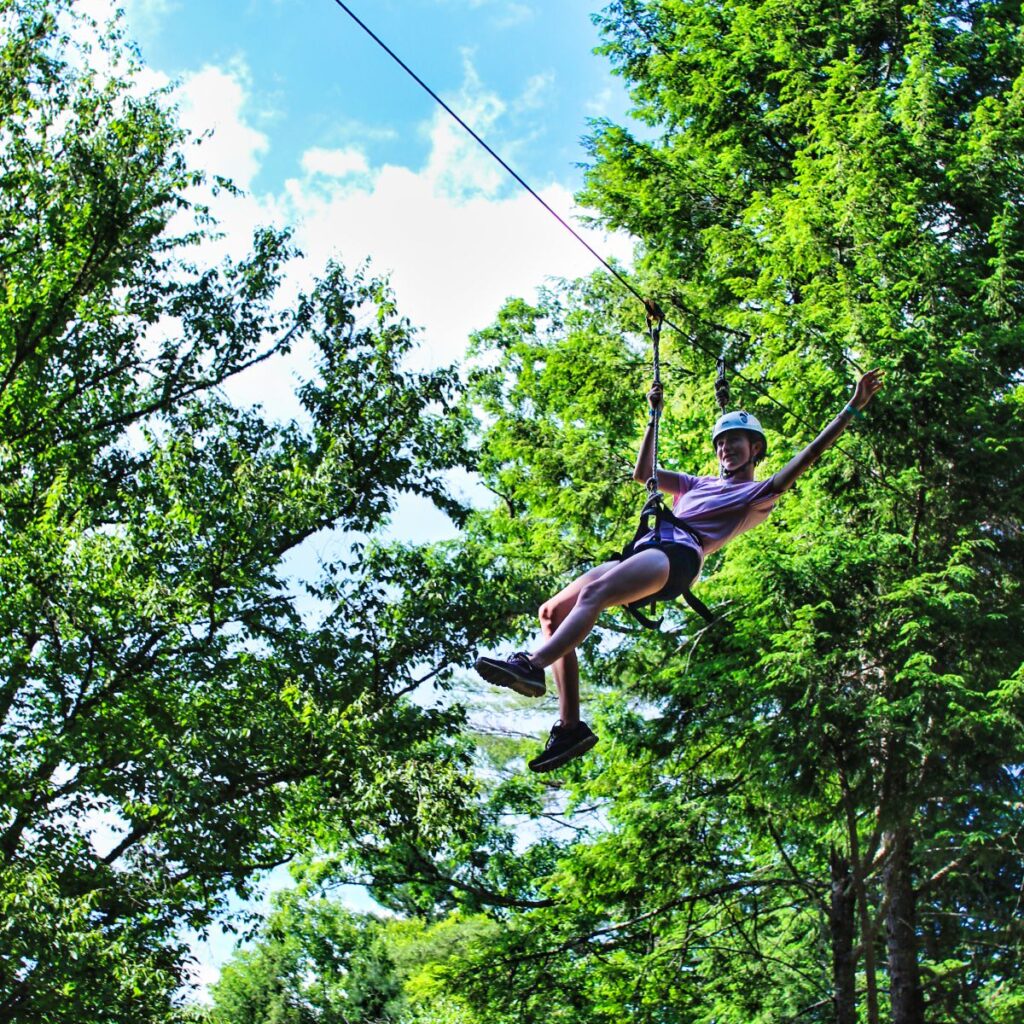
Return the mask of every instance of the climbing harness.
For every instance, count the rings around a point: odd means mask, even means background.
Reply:
[[[703,547],[699,535],[683,520],[677,517],[665,504],[665,499],[657,484],[659,436],[661,408],[652,409],[651,423],[652,435],[652,475],[646,483],[648,496],[640,514],[640,521],[632,540],[626,544],[618,558],[624,560],[634,554],[638,543],[642,538],[653,534],[655,539],[661,539],[661,524],[666,524],[681,530],[691,537],[699,549]],[[647,324],[652,343],[653,384],[660,384],[660,331],[664,317],[655,300],[646,299],[644,303],[647,313]],[[648,607],[653,613],[656,609],[657,595],[652,595],[626,605],[627,612],[645,628],[660,629],[664,617],[655,620],[638,609]],[[716,620],[714,613],[686,586],[678,595],[710,624]]]

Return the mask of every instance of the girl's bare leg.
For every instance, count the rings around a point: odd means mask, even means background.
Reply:
[[[575,649],[593,628],[601,611],[614,605],[625,604],[657,592],[666,584],[669,573],[669,560],[660,550],[639,552],[624,562],[606,562],[580,577],[544,605],[540,611],[541,631],[545,641],[529,655],[531,663],[540,668],[551,667],[559,695],[560,718],[564,725],[571,726],[579,722],[579,667]]]
[[[571,651],[550,666],[557,686],[559,701],[559,717],[564,726],[574,726],[579,722],[580,712],[579,681],[579,669],[578,658],[575,651]]]
[[[575,580],[541,607],[539,614],[541,633],[546,642],[550,639],[575,605],[580,592],[585,585],[599,578],[616,566],[618,562],[608,562],[601,564]],[[579,722],[579,664],[575,650],[571,650],[550,664],[559,696],[559,718],[564,725],[573,726]]]

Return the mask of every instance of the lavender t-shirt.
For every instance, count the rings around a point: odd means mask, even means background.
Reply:
[[[684,520],[700,540],[699,552],[702,557],[719,549],[736,536],[762,523],[770,513],[780,495],[774,489],[774,477],[762,481],[732,482],[716,477],[659,472],[659,476],[665,490],[674,495],[672,510],[675,516]],[[671,541],[697,547],[693,536],[667,523],[661,523],[659,539],[664,542]]]

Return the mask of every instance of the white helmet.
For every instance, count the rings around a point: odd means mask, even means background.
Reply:
[[[712,445],[721,434],[730,430],[743,430],[753,434],[763,442],[763,450],[755,461],[759,461],[766,456],[768,447],[767,438],[757,418],[753,415],[741,410],[724,413],[716,422],[712,434]]]

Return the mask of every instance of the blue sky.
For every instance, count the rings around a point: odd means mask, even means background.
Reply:
[[[505,297],[529,297],[550,276],[576,277],[596,269],[594,258],[497,167],[331,0],[122,0],[126,34],[138,44],[144,66],[143,88],[173,85],[182,124],[204,141],[190,152],[191,165],[233,178],[245,195],[210,200],[224,237],[208,246],[208,260],[245,253],[253,228],[267,223],[291,227],[307,258],[291,270],[290,289],[305,287],[328,258],[337,258],[352,268],[370,258],[374,270],[390,274],[401,312],[422,329],[419,363],[432,366],[460,359],[470,332],[491,323]],[[599,39],[589,14],[600,5],[582,0],[346,0],[352,8],[562,214],[570,217],[585,155],[580,140],[592,116],[625,120],[629,101],[603,59],[591,54]],[[287,368],[266,363],[233,387],[237,400],[260,403],[281,419],[298,413],[287,379],[308,372],[298,351]],[[426,540],[451,528],[432,507],[401,505],[391,528],[408,539]],[[194,944],[197,982],[214,980],[234,940],[219,933]],[[628,239],[584,232],[597,251],[628,261]],[[297,559],[292,571],[301,573],[340,540],[326,535]],[[76,0],[76,6],[105,19],[116,0]]]
[[[356,26],[333,0],[245,0],[215,3],[199,0],[139,1],[128,6],[129,24],[148,64],[178,78],[207,65],[229,68],[243,61],[249,75],[246,115],[273,139],[271,149],[253,187],[273,187],[294,170],[294,156],[311,147],[363,146],[375,163],[423,164],[430,145],[422,124],[434,114],[431,102]],[[609,75],[606,62],[591,55],[598,38],[589,16],[595,4],[578,0],[351,0],[350,7],[437,91],[449,98],[457,94],[465,82],[467,61],[476,69],[482,87],[502,98],[510,108],[494,132],[495,142],[513,147],[521,173],[540,184],[578,182],[574,164],[582,157],[578,142],[590,115],[623,113],[621,85]],[[531,93],[535,104],[516,104]]]
[[[575,277],[595,269],[594,258],[490,159],[332,0],[123,0],[127,35],[139,44],[148,87],[173,84],[182,124],[204,140],[191,154],[192,165],[231,177],[247,194],[235,201],[222,195],[211,204],[226,236],[208,255],[243,254],[254,227],[269,223],[291,227],[308,261],[292,274],[294,288],[302,286],[331,257],[353,268],[369,258],[375,271],[390,275],[402,313],[422,329],[420,362],[437,365],[460,358],[470,331],[488,325],[507,296],[532,297],[537,286],[552,276]],[[625,118],[629,100],[605,61],[591,52],[599,40],[588,1],[568,0],[350,0],[352,8],[562,214],[571,218],[585,153],[580,141],[593,117]],[[239,398],[268,402],[284,418],[296,412],[281,387],[281,369],[269,366],[239,387]],[[589,233],[596,250],[623,260],[630,256],[629,240]],[[79,0],[77,5],[103,16],[115,0]]]

